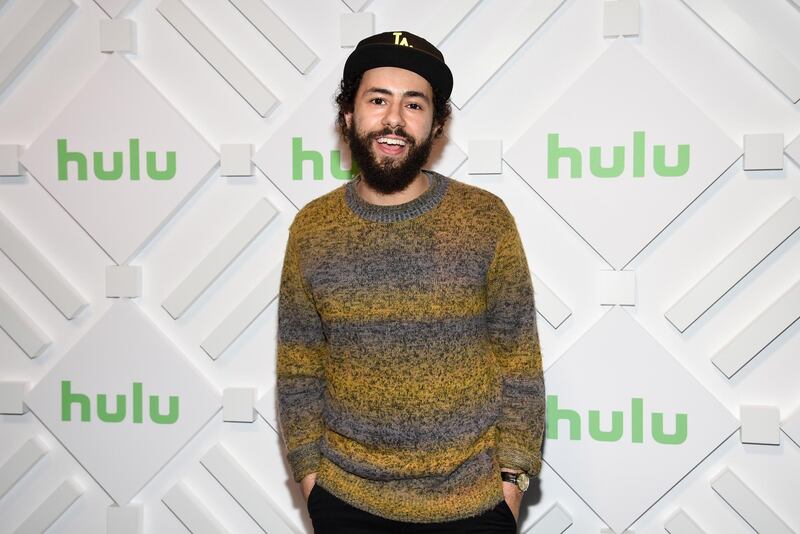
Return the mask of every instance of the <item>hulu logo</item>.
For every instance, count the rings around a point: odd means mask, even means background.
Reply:
[[[82,182],[88,179],[88,156],[80,152],[71,152],[67,150],[67,139],[57,139],[58,180],[63,181],[69,180],[68,163],[74,163],[77,168],[77,179]],[[106,165],[104,152],[92,152],[92,170],[96,178],[107,181],[117,180],[121,178],[124,168],[124,153],[120,151],[113,151],[111,158],[112,162],[109,169]],[[164,181],[172,179],[176,173],[176,151],[166,151],[166,169],[157,169],[156,153],[148,150],[145,154],[145,168],[147,175],[154,180]],[[129,140],[128,153],[128,165],[130,180],[140,180],[140,167],[141,163],[139,142],[139,138],[133,138]]]
[[[323,180],[324,165],[323,156],[320,152],[313,150],[303,150],[302,137],[292,137],[292,180],[303,180],[303,162],[311,162],[313,175],[314,180]],[[349,180],[359,172],[355,161],[352,162],[351,169],[343,169],[341,163],[341,150],[330,150],[330,171],[332,176],[337,179],[344,180]]]
[[[77,405],[80,412],[80,421],[85,422],[91,421],[91,402],[88,395],[80,393],[72,393],[72,382],[64,379],[61,383],[61,420],[69,423],[72,419],[72,407]],[[102,422],[115,423],[123,422],[126,418],[128,402],[126,394],[116,395],[115,411],[109,411],[107,394],[97,394],[96,399],[97,416]],[[174,424],[179,418],[179,396],[169,396],[169,410],[167,414],[160,414],[159,409],[159,396],[149,395],[149,419],[153,422],[159,424]],[[142,383],[133,382],[132,389],[131,416],[134,423],[143,423],[144,401]]]
[[[563,159],[569,161],[570,174],[571,178],[581,178],[583,171],[583,154],[578,148],[567,146],[560,146],[559,133],[549,133],[547,141],[547,175],[549,179],[559,178],[559,162]],[[612,163],[608,166],[602,166],[602,146],[589,146],[589,170],[592,175],[601,178],[615,178],[621,176],[626,168],[626,146],[612,146]],[[688,171],[690,162],[690,144],[679,144],[677,150],[677,163],[671,166],[666,164],[666,146],[657,144],[652,146],[652,163],[653,169],[658,176],[669,177],[683,176]],[[646,161],[645,131],[634,131],[633,136],[633,145],[631,151],[631,156],[632,173],[634,178],[640,178],[645,176]]]
[[[581,440],[582,430],[582,422],[580,414],[574,410],[558,407],[558,395],[547,395],[547,439],[558,439],[559,433],[559,421],[566,421],[569,425],[569,440]],[[588,410],[588,433],[592,439],[598,441],[615,442],[622,439],[625,429],[625,416],[623,411],[611,411],[611,428],[606,430],[600,428],[600,412],[596,410]],[[677,445],[687,441],[688,415],[684,413],[678,413],[675,417],[675,433],[667,434],[664,430],[664,413],[654,412],[651,415],[651,435],[655,441],[662,444]],[[630,410],[630,439],[632,443],[644,443],[644,401],[640,398],[632,398]]]

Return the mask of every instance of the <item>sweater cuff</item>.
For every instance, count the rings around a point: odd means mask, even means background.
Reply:
[[[537,476],[541,468],[541,457],[538,455],[531,456],[512,449],[502,448],[498,452],[498,461],[501,468],[511,469],[518,471],[523,471],[530,476]]]
[[[320,452],[319,440],[317,440],[298,447],[287,454],[287,458],[291,468],[295,482],[300,482],[306,475],[317,471],[321,457]]]

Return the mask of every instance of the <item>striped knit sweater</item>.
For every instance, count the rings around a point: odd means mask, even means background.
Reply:
[[[277,383],[279,425],[295,482],[316,471],[316,483],[353,506],[389,519],[421,523],[447,521],[480,514],[503,500],[501,466],[538,474],[541,464],[541,443],[544,421],[544,386],[531,280],[526,258],[513,217],[501,199],[487,191],[426,170],[430,183],[426,191],[414,200],[395,206],[373,205],[359,197],[353,180],[305,205],[290,226],[279,292]]]

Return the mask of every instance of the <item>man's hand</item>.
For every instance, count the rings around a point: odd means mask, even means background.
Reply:
[[[308,474],[301,479],[300,483],[302,492],[304,499],[308,500],[308,497],[312,489],[315,484],[317,473],[313,472]]]
[[[524,492],[520,491],[516,484],[503,481],[502,486],[505,500],[511,510],[516,522],[519,523],[519,516],[521,503]],[[519,472],[511,469],[502,468],[501,471],[515,473]]]

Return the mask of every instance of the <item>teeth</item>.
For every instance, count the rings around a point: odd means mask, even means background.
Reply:
[[[405,141],[398,139],[394,138],[390,138],[382,137],[377,139],[377,142],[384,144],[394,145],[405,146]]]

